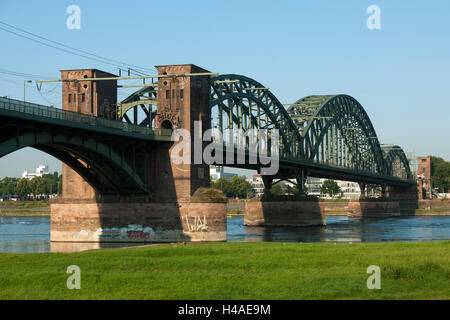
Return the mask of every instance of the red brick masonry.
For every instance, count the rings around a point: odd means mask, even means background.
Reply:
[[[350,201],[348,204],[348,217],[385,217],[400,216],[400,207],[399,202],[395,201],[367,201],[362,200],[358,201]]]
[[[326,221],[324,213],[324,207],[323,203],[312,201],[276,201],[272,202],[260,201],[247,201],[245,204],[245,210],[244,225],[251,226],[305,226],[310,226],[317,225],[322,226],[326,225]]]
[[[187,202],[173,203],[93,203],[57,203],[51,204],[51,241],[64,242],[163,242],[190,241],[226,241],[227,237],[226,210],[226,203],[191,203]]]

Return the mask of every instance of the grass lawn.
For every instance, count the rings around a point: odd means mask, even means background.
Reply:
[[[0,207],[11,208],[27,208],[46,207],[50,207],[50,203],[47,201],[21,201],[17,202],[11,201],[0,202]]]
[[[377,243],[355,244],[313,243],[194,243],[185,245],[167,244],[141,248],[121,249],[109,249],[77,253],[17,254],[0,253],[0,299],[242,299],[450,299],[450,241],[418,243]],[[378,265],[381,269],[381,290],[368,290],[365,283],[370,275],[365,272],[369,265]],[[69,265],[78,265],[81,269],[81,290],[68,290],[66,286],[68,275],[66,271]]]

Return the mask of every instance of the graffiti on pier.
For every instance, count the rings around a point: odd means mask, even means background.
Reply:
[[[76,232],[73,236],[77,239],[106,239],[129,240],[148,240],[154,238],[156,234],[155,230],[150,227],[144,227],[141,225],[128,225],[127,227],[117,228],[99,228],[94,232],[89,232],[85,230],[81,230],[80,232]]]
[[[194,221],[193,224],[190,224],[189,219],[186,215],[185,220],[186,218],[187,227],[189,232],[203,232],[208,231],[208,227],[206,218],[204,215],[203,220],[201,217],[197,216],[194,217]]]
[[[73,234],[74,239],[92,241],[165,241],[169,239],[180,239],[184,237],[182,233],[193,233],[208,232],[208,226],[206,217],[194,216],[196,217],[189,217],[185,216],[186,225],[184,230],[170,230],[157,228],[155,229],[151,227],[135,224],[131,224],[126,227],[106,228],[99,228],[94,231],[90,230],[82,230]]]

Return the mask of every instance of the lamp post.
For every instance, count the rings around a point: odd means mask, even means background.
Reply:
[[[24,96],[23,100],[25,104],[25,96],[26,98],[25,93],[26,87],[26,83],[32,83],[32,81],[30,80],[24,80]]]

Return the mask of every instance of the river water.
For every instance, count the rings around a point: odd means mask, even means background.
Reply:
[[[305,242],[374,242],[397,241],[430,241],[450,239],[450,216],[412,216],[377,219],[352,219],[345,216],[330,216],[326,218],[328,226],[322,227],[243,227],[243,216],[228,218],[228,241],[235,242],[254,241]],[[48,252],[52,250],[50,244],[50,221],[48,217],[0,217],[0,252],[21,253],[31,253]],[[124,246],[132,246],[137,244],[111,244],[107,247]],[[91,248],[76,245],[73,250],[77,251]]]

